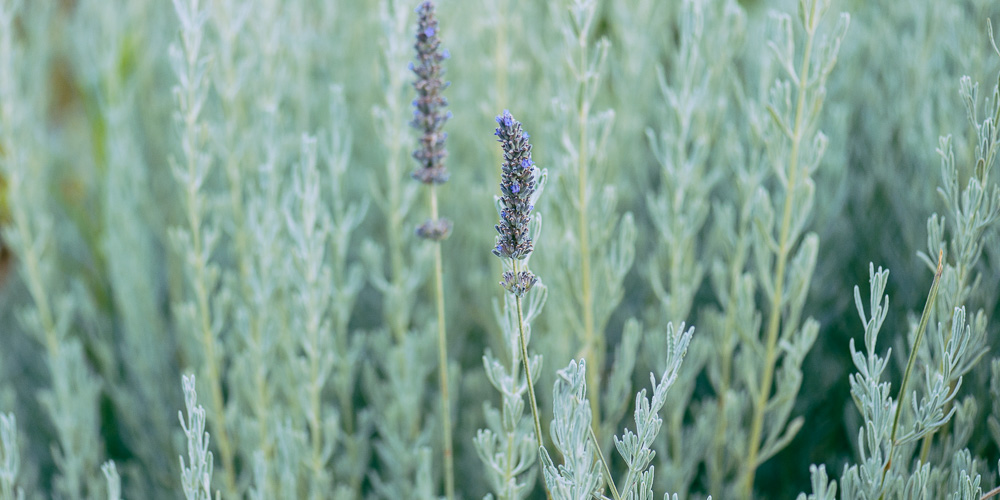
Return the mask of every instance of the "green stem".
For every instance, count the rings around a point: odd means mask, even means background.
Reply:
[[[593,368],[587,371],[587,385],[592,415],[592,424],[595,434],[600,431],[601,416],[600,405],[600,371],[602,366],[600,357],[603,351],[603,343],[596,331],[593,307],[593,292],[589,232],[589,226],[587,190],[588,178],[587,159],[587,137],[589,110],[589,104],[586,98],[587,90],[587,75],[579,75],[577,120],[579,125],[577,165],[578,177],[578,224],[582,302],[584,356],[588,365]],[[578,69],[583,72],[587,66],[586,53],[587,42],[585,30],[581,30],[576,40],[579,51]]]
[[[199,127],[197,110],[185,109],[183,105],[181,110],[184,126],[184,149],[187,153],[187,173],[189,181],[186,187],[187,222],[191,237],[191,252],[195,256],[193,285],[205,358],[204,367],[211,396],[212,413],[215,418],[209,419],[218,445],[227,497],[235,498],[237,494],[233,452],[225,420],[225,404],[222,392],[222,382],[216,352],[216,339],[211,324],[211,312],[206,284],[208,280],[202,238],[202,204],[198,203],[199,186],[192,181],[199,176],[197,152],[201,150],[203,145],[199,139]],[[196,89],[186,88],[187,94],[185,102],[197,102]],[[192,74],[198,69],[189,67],[188,73]]]
[[[225,121],[225,169],[229,185],[230,205],[233,221],[233,250],[237,256],[237,263],[239,272],[242,297],[248,302],[253,295],[250,284],[253,263],[246,223],[241,166],[242,158],[237,155],[237,129],[236,124],[244,122],[243,108],[237,104],[236,94],[224,93],[222,105]],[[251,404],[257,418],[258,445],[268,461],[273,457],[272,441],[269,432],[271,394],[266,371],[266,355],[261,348],[263,344],[261,321],[261,315],[249,310],[248,321],[249,338],[253,345],[249,347],[255,367],[253,378],[255,395]],[[236,79],[234,65],[231,58],[223,57],[222,73],[226,88],[234,88]],[[269,478],[264,477],[263,491],[270,491]]]
[[[386,171],[388,186],[386,194],[386,205],[388,222],[387,235],[391,275],[390,281],[391,285],[389,296],[390,302],[394,302],[402,298],[404,286],[404,273],[406,269],[403,252],[403,233],[404,215],[401,210],[403,191],[400,172],[400,155],[402,148],[402,126],[389,132],[388,153]],[[399,97],[404,85],[397,71],[389,71],[389,83],[386,90],[386,108],[388,116],[403,116]],[[386,319],[397,344],[402,345],[408,328],[408,319],[409,311],[405,311],[399,303],[390,308]]]
[[[435,292],[438,334],[439,379],[441,398],[443,449],[444,476],[446,500],[454,500],[455,487],[450,396],[448,374],[448,362],[443,279],[443,265],[440,241],[434,243],[435,281]],[[435,185],[430,183],[430,196],[431,220],[438,221],[438,205]]]
[[[529,363],[523,324],[522,305],[520,296],[516,300],[516,306],[518,318],[519,332],[519,343],[523,367],[525,371],[526,379],[536,438],[540,447],[544,446],[537,403],[533,386],[531,373]]]
[[[730,385],[733,348],[730,345],[730,337],[732,333],[732,317],[734,313],[730,310],[727,314],[727,320],[723,335],[723,343],[721,357],[721,365],[720,385],[717,404],[717,416],[713,442],[713,448],[714,452],[712,458],[714,466],[709,469],[711,492],[717,496],[721,494],[723,469],[723,457],[726,429],[728,425],[726,415],[727,395]]]
[[[987,500],[992,497],[997,495],[1000,494],[1000,486],[997,487],[984,494],[980,499],[981,500]]]
[[[716,426],[713,442],[714,453],[712,458],[715,464],[709,469],[711,492],[717,496],[722,495],[722,485],[724,472],[723,467],[726,430],[728,426],[726,407],[728,403],[728,394],[732,381],[732,365],[735,346],[732,341],[733,333],[736,327],[736,309],[734,305],[737,300],[737,296],[741,272],[746,261],[746,245],[739,245],[736,256],[730,264],[729,275],[730,288],[728,301],[725,306],[726,310],[726,319],[723,331],[721,351],[721,367]],[[739,228],[739,239],[743,240],[747,234],[745,224],[741,224]]]
[[[905,403],[906,390],[910,376],[918,354],[919,347],[930,320],[930,316],[937,298],[941,276],[943,271],[943,249],[939,254],[938,264],[932,284],[917,329],[914,341],[900,385],[890,437],[890,446],[885,465],[882,472],[881,485],[884,486],[886,476],[891,467],[894,453],[897,444],[896,437],[900,416]],[[884,498],[884,493],[879,498]]]
[[[525,334],[522,306],[522,301],[520,296],[515,296],[516,309],[518,321],[519,345],[523,368],[525,372],[526,382],[529,398],[529,403],[531,408],[536,437],[539,448],[545,447],[541,428],[536,396],[534,391],[527,348],[527,340]],[[512,269],[515,275],[515,277],[519,272],[517,259],[512,259]],[[545,489],[547,498],[551,499],[551,495],[543,480],[543,486]]]
[[[234,499],[236,495],[236,485],[233,452],[225,421],[225,404],[221,386],[222,382],[216,354],[216,339],[211,326],[211,315],[207,290],[205,286],[207,277],[204,260],[200,257],[203,253],[201,242],[201,218],[193,202],[196,193],[194,185],[189,185],[188,193],[189,201],[189,220],[192,236],[192,252],[199,257],[195,261],[195,280],[194,284],[197,308],[199,312],[200,328],[202,335],[202,343],[205,350],[205,370],[210,391],[212,408],[215,418],[210,420],[218,443],[226,490]],[[189,175],[194,176],[195,172],[192,160]]]
[[[60,359],[59,353],[61,349],[61,341],[56,330],[55,322],[43,282],[40,265],[40,256],[34,252],[36,247],[27,216],[21,206],[15,205],[12,212],[25,251],[21,257],[24,262],[26,277],[25,281],[38,311],[38,318],[43,330],[45,347],[51,359]]]
[[[592,426],[590,427],[590,437],[594,445],[598,455],[599,460],[601,463],[606,480],[611,490],[614,500],[620,500],[620,495],[617,489],[607,462],[604,457],[603,453],[597,439]]]
[[[753,408],[753,416],[744,479],[743,498],[750,499],[752,496],[763,424],[772,385],[777,354],[776,349],[781,320],[785,275],[790,243],[791,219],[796,190],[800,149],[804,133],[805,98],[810,79],[810,67],[815,27],[806,25],[807,36],[798,79],[797,98],[788,171],[788,181],[780,231],[773,295],[766,338],[765,356],[761,381]],[[815,17],[816,3],[812,4],[813,11],[811,17]]]
[[[970,254],[968,248],[975,245],[982,233],[974,230],[978,235],[974,236],[968,235],[964,238],[964,247],[956,257],[956,267],[957,281],[956,292],[950,304],[953,308],[965,301],[968,295],[962,291],[966,289],[970,271],[976,262],[975,258],[967,259]],[[948,432],[948,428],[944,425],[931,431],[923,438],[920,455],[921,461],[925,463],[928,458],[933,438],[939,429],[943,434]],[[979,192],[975,207],[971,213],[967,215],[968,219],[973,221],[978,218],[978,214],[987,195],[987,191],[984,189]],[[949,317],[943,329],[946,333],[945,346],[951,341],[952,321]],[[952,406],[953,402],[949,401],[943,409],[946,415]],[[957,384],[957,380],[949,381],[949,386],[953,392]],[[987,181],[985,172],[982,181],[985,186]],[[998,111],[994,119],[1000,118],[1000,106]],[[956,220],[956,224],[960,225],[962,221]],[[941,363],[943,368],[944,359]],[[956,219],[960,218],[956,214]]]

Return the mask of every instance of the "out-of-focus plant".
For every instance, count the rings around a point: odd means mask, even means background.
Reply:
[[[817,335],[819,324],[813,318],[801,319],[816,261],[819,241],[814,233],[806,233],[806,224],[813,205],[815,186],[812,175],[820,163],[828,143],[827,137],[816,129],[826,94],[825,84],[836,62],[840,44],[847,31],[849,16],[843,13],[829,38],[819,35],[821,21],[832,4],[829,0],[799,1],[796,20],[802,32],[802,46],[798,50],[791,16],[776,16],[776,30],[769,45],[785,78],[776,80],[761,108],[767,115],[762,137],[766,160],[772,170],[777,189],[772,193],[759,189],[753,201],[751,245],[753,260],[753,274],[768,310],[763,313],[766,323],[745,349],[738,369],[750,396],[749,432],[741,470],[739,495],[743,498],[752,498],[757,468],[789,443],[804,423],[801,419],[788,420],[802,380],[802,364]]]
[[[974,136],[970,174],[965,188],[959,188],[959,173],[951,136],[940,137],[939,145],[943,186],[939,190],[949,216],[931,215],[927,222],[927,252],[919,255],[936,273],[919,322],[911,322],[907,345],[909,354],[895,401],[891,397],[890,384],[883,380],[892,349],[883,358],[875,352],[875,343],[888,311],[888,297],[885,293],[888,271],[870,269],[871,293],[870,319],[865,313],[859,290],[855,286],[855,303],[865,328],[865,353],[855,350],[852,338],[850,348],[858,373],[850,376],[852,395],[863,419],[857,442],[861,462],[845,469],[840,485],[844,498],[912,498],[926,496],[976,499],[982,496],[981,477],[983,465],[973,458],[968,448],[978,408],[975,398],[956,399],[964,379],[987,352],[985,310],[967,317],[966,306],[982,283],[975,273],[988,233],[996,231],[996,221],[1000,215],[1000,187],[989,179],[1000,147],[996,123],[1000,120],[1000,79],[994,87],[984,121],[978,121],[978,88],[969,77],[961,78],[960,92]],[[822,469],[813,470],[814,492],[827,488],[828,479]],[[991,24],[987,24],[989,37],[998,56]],[[930,256],[938,254],[936,265]],[[908,392],[911,383],[916,389]]]
[[[0,166],[7,183],[11,220],[4,233],[4,242],[19,258],[19,270],[32,302],[17,314],[22,327],[41,346],[48,386],[37,395],[48,421],[43,424],[50,429],[52,456],[56,468],[52,488],[53,494],[70,498],[96,495],[103,486],[94,473],[106,454],[100,431],[100,383],[88,361],[81,322],[86,318],[90,299],[84,289],[67,277],[60,261],[58,231],[64,228],[51,186],[54,180],[44,132],[46,95],[30,91],[45,80],[41,69],[30,70],[32,58],[44,61],[47,40],[42,30],[50,19],[51,10],[8,0],[0,5],[0,150],[3,154]],[[15,30],[15,17],[21,21],[24,32],[20,38]]]
[[[449,364],[447,346],[443,265],[441,242],[451,233],[452,221],[439,217],[437,185],[446,182],[449,176],[444,160],[447,156],[445,145],[447,133],[442,130],[451,113],[442,110],[448,103],[441,93],[449,84],[442,81],[444,70],[440,63],[449,56],[447,50],[440,47],[440,33],[433,2],[426,1],[417,8],[418,19],[415,48],[417,53],[417,63],[410,66],[418,79],[413,84],[418,96],[414,101],[414,120],[410,123],[421,131],[420,146],[412,154],[421,166],[411,175],[428,187],[429,219],[417,227],[417,237],[432,241],[434,249],[434,293],[437,333],[439,385],[441,404],[442,462],[444,470],[444,487],[446,500],[454,500],[455,488],[451,410],[449,382]]]
[[[567,250],[547,257],[546,264],[553,270],[551,284],[554,301],[550,325],[575,334],[575,342],[567,342],[565,337],[553,341],[560,349],[557,354],[583,357],[590,368],[587,372],[588,399],[593,413],[593,426],[597,433],[604,427],[601,392],[608,345],[606,329],[611,316],[624,295],[623,282],[633,263],[636,231],[632,214],[617,214],[616,175],[605,154],[614,116],[614,110],[597,111],[598,95],[603,87],[609,43],[606,39],[595,40],[598,4],[591,0],[575,0],[567,3],[556,3],[554,20],[559,20],[562,43],[558,59],[564,64],[557,87],[560,91],[554,102],[560,126],[558,138],[563,150],[553,171],[554,184],[559,192],[550,203],[553,209],[554,230],[548,233],[553,244]],[[628,400],[626,393],[610,396],[615,401]]]

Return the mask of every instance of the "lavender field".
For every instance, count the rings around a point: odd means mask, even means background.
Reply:
[[[0,499],[627,499],[1000,499],[1000,26],[997,0],[436,0],[0,0]]]

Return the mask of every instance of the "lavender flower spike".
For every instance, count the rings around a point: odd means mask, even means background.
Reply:
[[[444,145],[447,134],[441,130],[451,113],[442,111],[448,102],[440,93],[450,84],[441,81],[444,70],[440,63],[448,57],[448,53],[440,49],[439,31],[433,3],[425,0],[416,10],[418,19],[415,48],[417,53],[416,63],[409,66],[417,78],[413,85],[417,92],[417,98],[413,101],[414,111],[413,126],[421,131],[420,146],[412,155],[421,166],[412,174],[413,178],[427,184],[439,184],[447,182],[449,175],[444,163],[447,153]]]
[[[531,157],[531,146],[528,141],[529,135],[522,130],[521,124],[514,119],[508,110],[496,118],[498,124],[495,134],[503,149],[503,161],[500,185],[501,191],[501,200],[500,221],[495,227],[498,233],[493,253],[502,259],[523,260],[533,251],[533,243],[529,234],[529,225],[533,208],[532,199],[536,188],[535,167]],[[536,277],[528,271],[515,272],[509,271],[504,273],[501,285],[515,295],[521,296],[537,281]]]

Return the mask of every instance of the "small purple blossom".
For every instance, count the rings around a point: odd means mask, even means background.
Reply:
[[[444,145],[448,134],[442,130],[445,123],[451,116],[451,112],[444,112],[448,101],[440,94],[449,84],[442,81],[443,69],[440,62],[448,57],[447,52],[440,50],[439,30],[433,3],[425,0],[416,10],[418,17],[418,24],[415,38],[416,62],[409,65],[410,70],[417,76],[413,85],[418,95],[412,102],[414,109],[411,125],[420,130],[419,146],[412,155],[419,163],[417,170],[413,172],[412,177],[425,184],[441,184],[448,180],[449,174],[444,163],[447,153]],[[417,228],[416,233],[419,238],[435,241],[441,241],[449,236],[453,224],[445,218],[435,220],[428,220]]]
[[[417,227],[416,234],[419,238],[435,241],[440,241],[445,239],[450,235],[452,228],[452,222],[442,218],[443,219],[429,220]]]
[[[510,270],[502,274],[503,281],[500,282],[501,286],[511,293],[518,297],[523,296],[539,279],[529,271],[522,271],[516,274]]]
[[[506,110],[495,118],[498,126],[495,132],[503,150],[503,160],[500,185],[502,207],[499,213],[500,221],[495,227],[497,232],[496,243],[493,253],[499,257],[521,260],[527,257],[533,249],[533,243],[529,235],[529,226],[533,206],[530,201],[535,191],[536,185],[534,170],[534,163],[531,159],[531,146],[519,123]],[[513,281],[505,279],[505,283],[521,282],[520,278]],[[512,289],[505,284],[505,288]]]

